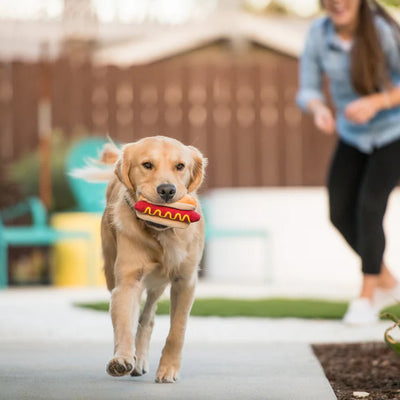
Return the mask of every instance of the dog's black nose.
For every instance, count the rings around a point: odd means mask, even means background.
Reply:
[[[174,185],[170,184],[162,184],[157,187],[157,192],[164,201],[167,202],[171,199],[172,199],[176,192],[176,188]]]

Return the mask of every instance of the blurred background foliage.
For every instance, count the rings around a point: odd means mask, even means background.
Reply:
[[[74,143],[83,137],[70,139],[66,139],[60,130],[52,133],[51,146],[51,167],[52,189],[53,200],[50,212],[73,210],[77,206],[67,180],[65,164],[67,155],[69,150]],[[39,150],[36,149],[11,164],[8,175],[8,181],[18,186],[18,189],[22,197],[31,196],[38,196],[39,180]]]

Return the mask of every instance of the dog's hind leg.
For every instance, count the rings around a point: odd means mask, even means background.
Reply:
[[[108,290],[111,291],[113,290],[115,286],[114,267],[115,261],[115,257],[114,257],[108,252],[108,254],[104,253],[103,258],[104,256],[104,271]]]
[[[108,212],[105,212],[102,219],[101,233],[102,245],[103,256],[104,262],[104,271],[108,290],[111,291],[115,286],[114,268],[116,257],[116,241],[112,231],[109,225],[109,217]]]
[[[136,360],[135,367],[131,373],[132,376],[139,376],[145,374],[149,369],[149,364],[148,360],[151,335],[153,330],[154,324],[155,313],[157,306],[157,301],[164,291],[167,285],[164,285],[159,287],[148,289],[146,301],[143,310],[139,319],[139,324],[136,339]]]

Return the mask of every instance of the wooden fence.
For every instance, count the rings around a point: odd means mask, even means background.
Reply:
[[[216,63],[207,61],[196,63],[173,59],[146,66],[136,66],[124,69],[111,66],[96,67],[88,63],[76,64],[61,59],[47,65],[45,70],[41,65],[18,62],[0,64],[0,155],[2,163],[9,163],[38,146],[37,111],[40,83],[45,78],[51,81],[52,125],[70,136],[79,129],[94,135],[108,133],[119,142],[130,142],[146,136],[158,134],[170,136],[197,147],[209,158],[207,187],[320,185],[325,183],[326,169],[335,139],[317,133],[309,117],[302,115],[294,103],[297,87],[297,60],[271,52],[265,59]]]

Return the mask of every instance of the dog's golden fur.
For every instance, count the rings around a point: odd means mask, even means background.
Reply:
[[[181,356],[187,319],[193,302],[198,267],[204,246],[204,224],[203,219],[196,223],[189,225],[187,229],[168,229],[160,230],[137,218],[133,206],[141,193],[150,202],[160,203],[160,196],[157,192],[157,186],[166,183],[176,186],[176,193],[171,201],[176,201],[188,193],[194,196],[203,179],[206,161],[198,150],[190,146],[186,146],[174,139],[158,136],[143,139],[137,142],[125,145],[115,164],[115,175],[110,181],[107,190],[107,203],[102,222],[102,241],[105,273],[108,289],[112,292],[110,309],[114,331],[114,355],[107,365],[107,372],[115,377],[127,374],[140,375],[148,371],[148,358],[150,338],[154,322],[156,303],[168,284],[171,284],[171,328],[161,358],[156,376],[156,382],[172,382],[177,379],[181,361]],[[147,290],[146,303],[139,318],[141,294]],[[182,171],[175,167],[181,163],[185,165]],[[145,168],[146,163],[151,163],[152,169]],[[115,160],[111,153],[106,158]]]

